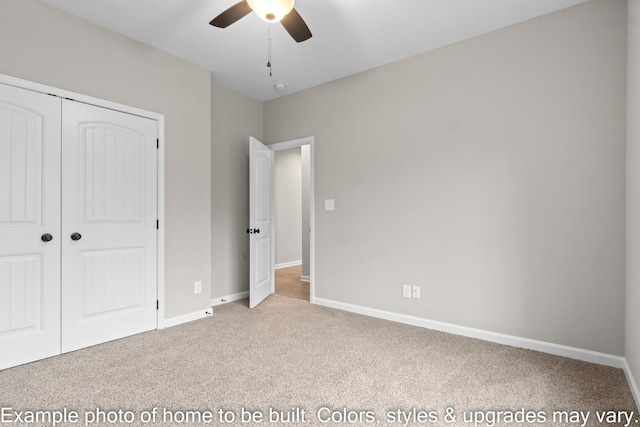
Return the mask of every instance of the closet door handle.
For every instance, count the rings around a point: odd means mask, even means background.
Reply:
[[[41,236],[41,240],[44,242],[48,242],[52,240],[53,238],[52,234],[46,233]]]
[[[72,240],[76,241],[81,239],[81,237],[82,237],[80,233],[75,232],[70,236]]]

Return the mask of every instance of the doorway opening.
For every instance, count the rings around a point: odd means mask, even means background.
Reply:
[[[275,276],[275,291],[282,295],[305,300],[313,303],[314,297],[313,275],[314,231],[313,204],[314,199],[313,170],[313,136],[270,145],[269,147],[274,153],[275,250],[274,262]]]

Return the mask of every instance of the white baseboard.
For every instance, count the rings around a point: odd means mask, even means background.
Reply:
[[[211,308],[170,318],[164,320],[163,324],[159,329],[167,327],[177,326],[178,325],[203,318],[213,314],[213,307],[235,301],[247,298],[249,297],[249,291],[245,291],[227,296],[213,299],[211,301]]]
[[[529,349],[556,355],[622,369],[626,363],[623,357],[541,341],[467,327],[396,313],[320,298],[314,298],[314,304],[387,320],[468,337],[475,338],[515,347]]]
[[[305,282],[310,282],[310,276],[302,275],[300,279],[300,281]]]
[[[249,297],[249,291],[245,291],[243,292],[242,292],[226,296],[212,299],[211,303],[212,307],[247,298]]]
[[[290,267],[297,266],[302,264],[302,260],[296,260],[298,261],[294,261],[276,264],[274,266],[275,269],[278,269]]]
[[[637,407],[640,411],[640,390],[631,370],[631,369],[625,357],[623,361],[623,368],[633,396]]]
[[[194,312],[166,319],[164,321],[162,326],[163,328],[176,326],[181,324],[186,323],[204,318],[212,315],[213,313],[212,307],[207,309],[201,310]]]

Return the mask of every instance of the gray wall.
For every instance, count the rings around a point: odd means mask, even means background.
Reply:
[[[626,335],[625,346],[626,358],[636,382],[640,381],[640,309],[640,244],[640,97],[640,1],[634,0],[628,2],[628,45],[627,104],[628,108],[627,113],[627,265],[626,314]]]
[[[275,265],[302,261],[302,175],[301,148],[286,149],[274,152],[274,199],[275,221]]]
[[[165,283],[166,318],[200,310],[210,306],[211,260],[210,218],[211,214],[210,153],[211,106],[210,97],[210,74],[207,70],[72,16],[35,0],[0,0],[0,73],[164,114],[166,121],[166,225],[166,248]],[[203,292],[197,295],[193,294],[193,282],[197,280],[203,280]]]
[[[211,225],[212,255],[211,259],[212,279],[212,298],[218,298],[248,291],[249,281],[249,241],[246,232],[249,221],[248,215],[249,207],[248,189],[249,181],[248,152],[250,135],[262,140],[263,124],[263,103],[246,96],[213,84],[212,89],[212,150],[211,154],[212,176],[212,208]]]
[[[624,355],[625,159],[626,1],[594,1],[266,103],[264,119],[266,141],[274,142],[315,135],[316,237],[315,292],[317,297],[617,355]],[[402,283],[422,286],[422,298],[408,300],[401,297]],[[321,209],[325,198],[335,199],[336,210],[328,212]]]

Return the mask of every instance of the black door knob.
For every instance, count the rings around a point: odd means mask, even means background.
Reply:
[[[81,237],[82,237],[80,233],[75,232],[70,236],[72,240],[76,241],[81,239]]]
[[[52,234],[46,233],[41,236],[41,240],[44,242],[48,242],[52,240],[53,238]]]

